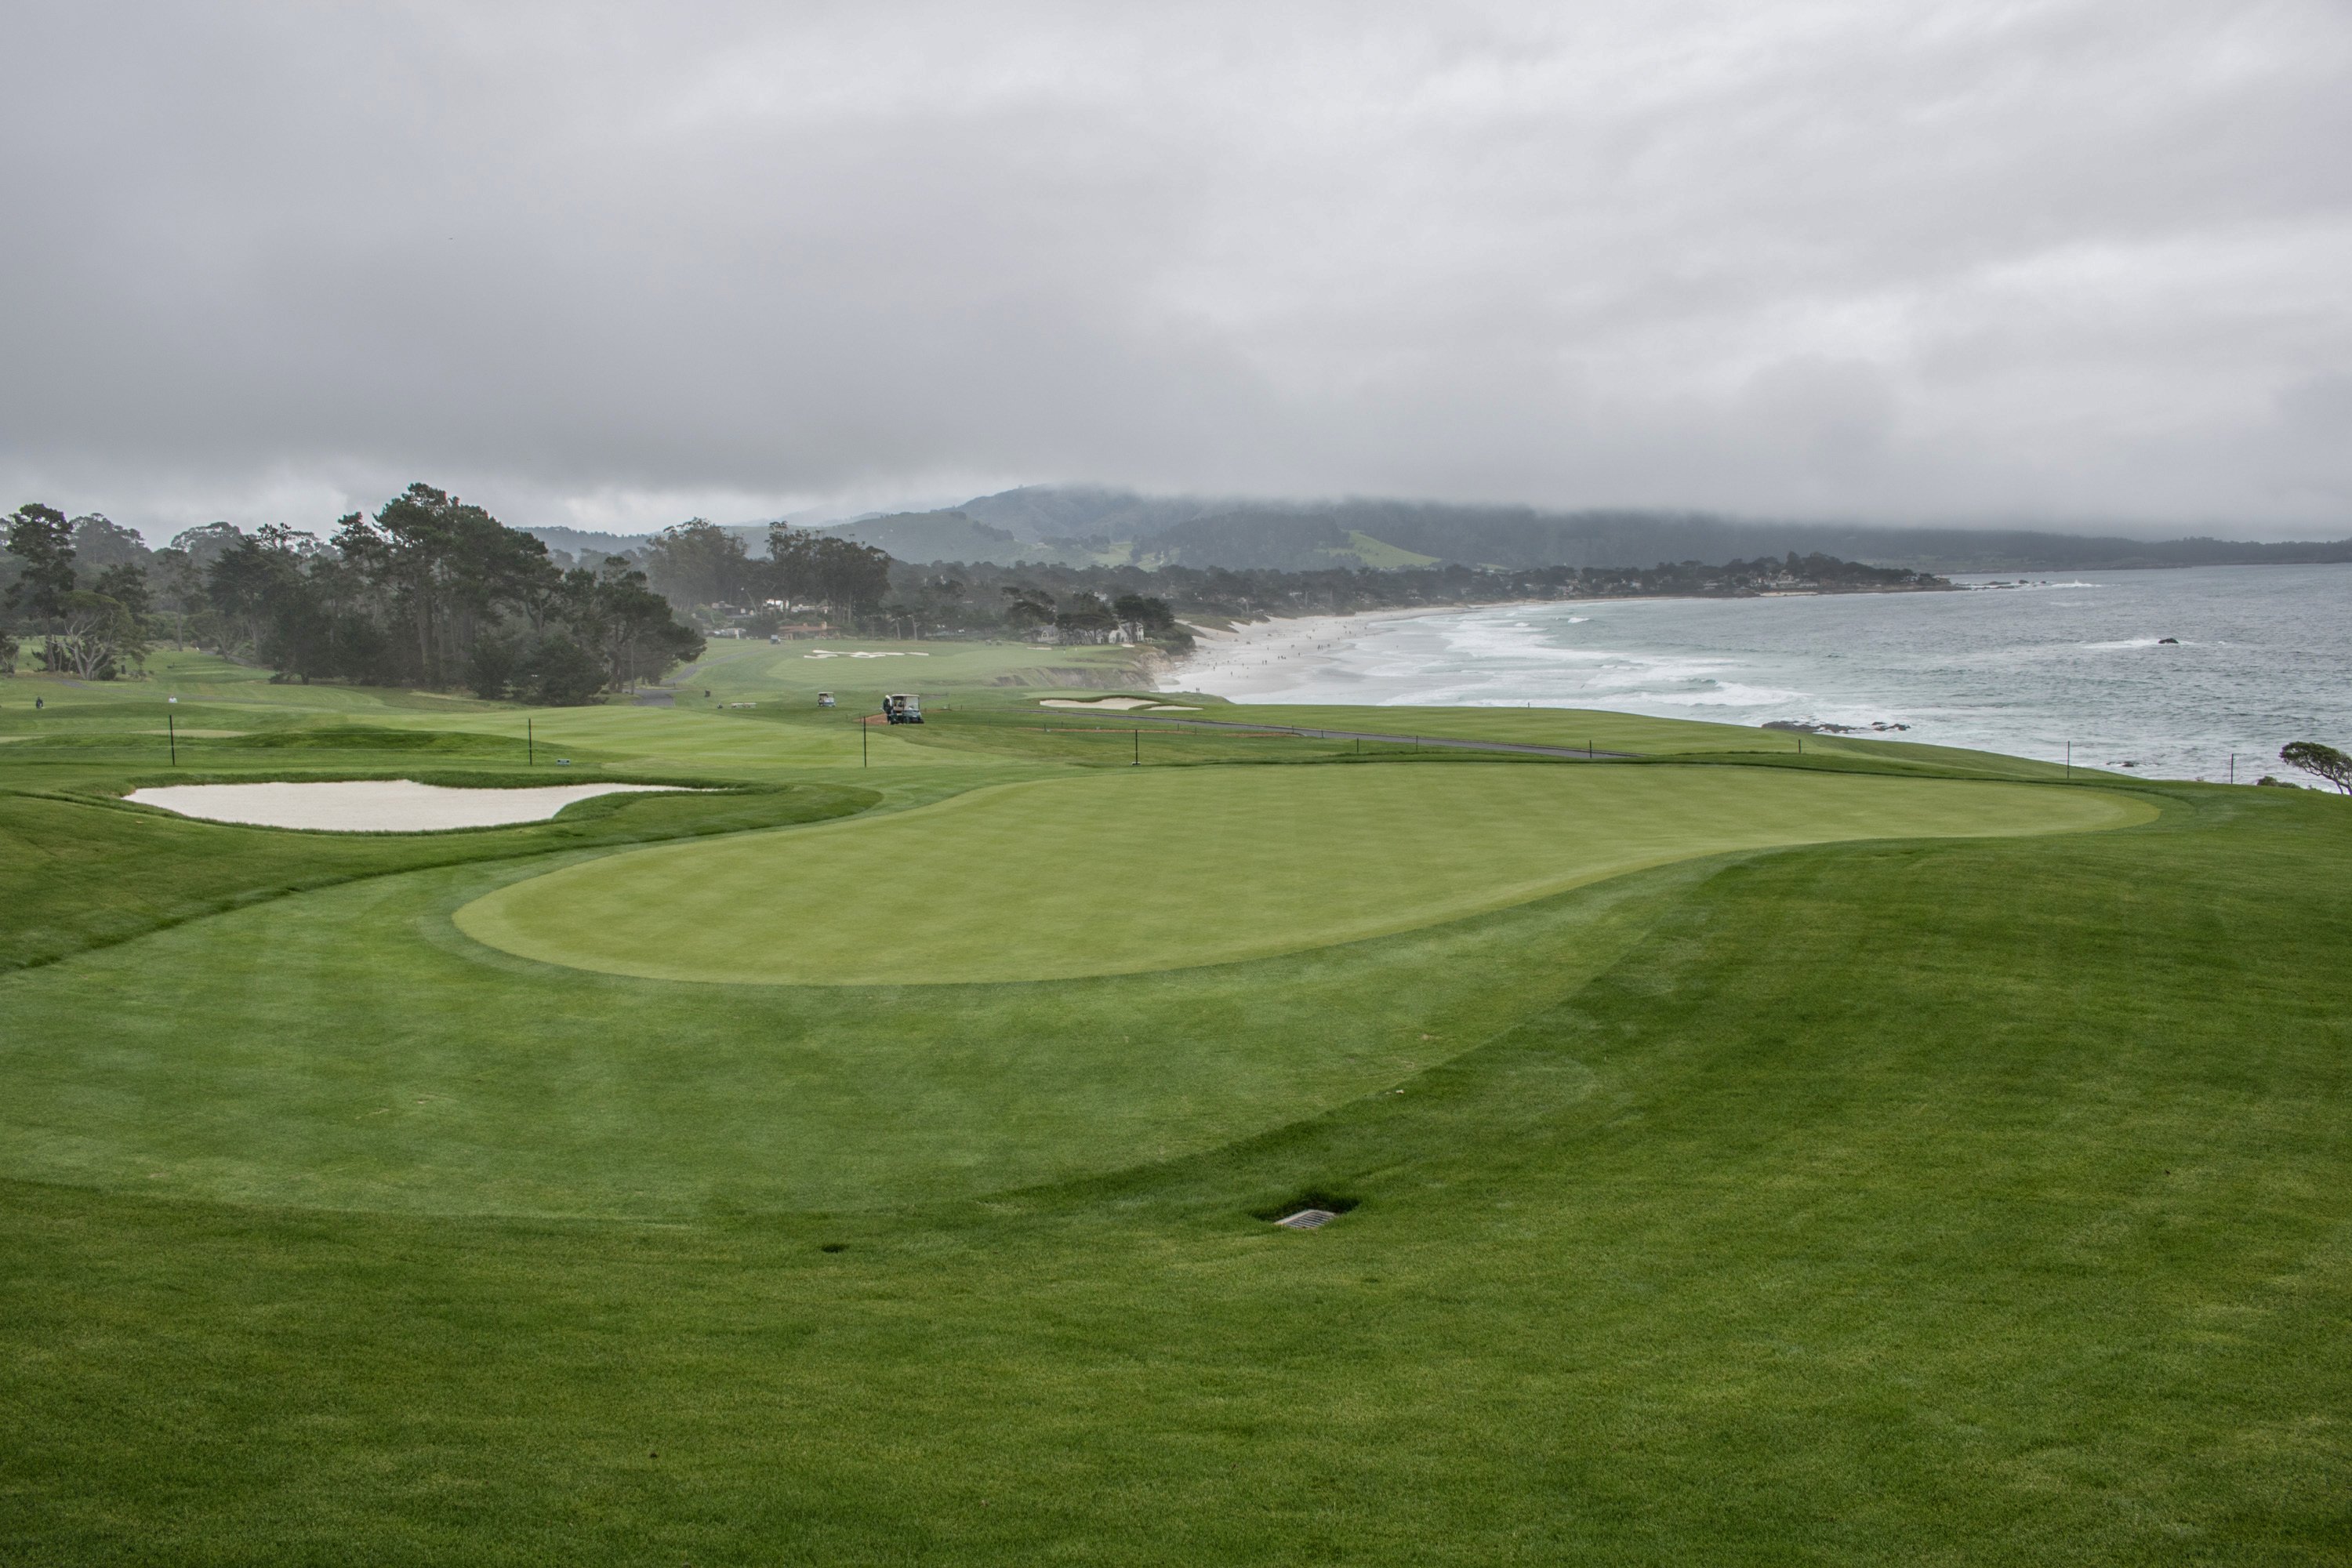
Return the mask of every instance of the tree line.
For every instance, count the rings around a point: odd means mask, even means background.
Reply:
[[[1149,576],[1137,571],[1100,592],[1073,585],[1062,571],[1050,588],[1032,581],[1029,568],[910,566],[875,546],[779,523],[768,528],[763,552],[754,555],[742,533],[696,519],[664,530],[631,558],[642,563],[651,584],[684,614],[762,636],[786,628],[908,637],[1026,635],[1049,626],[1065,641],[1108,641],[1118,636],[1191,643],[1166,598],[1142,592]]]
[[[877,547],[777,523],[755,555],[742,534],[697,518],[666,530],[633,553],[570,556],[446,493],[420,483],[369,516],[348,514],[327,539],[275,525],[247,533],[224,522],[185,531],[159,552],[100,516],[70,520],[47,507],[25,506],[9,519],[0,581],[16,634],[36,637],[44,667],[102,679],[130,670],[163,635],[266,664],[284,678],[451,689],[537,702],[576,702],[655,677],[702,650],[702,627],[763,634],[791,627],[907,637],[1019,637],[1073,643],[1125,641],[1181,651],[1193,640],[1183,622],[1550,598],[1948,588],[1927,574],[1862,565],[1822,555],[1633,568],[1339,567],[1308,570],[898,562]]]
[[[35,503],[21,507],[5,520],[0,574],[0,674],[13,674],[27,636],[38,638],[36,657],[43,668],[85,679],[111,679],[142,661],[150,647],[148,637],[153,598],[143,557],[152,553],[135,533],[97,515],[70,520],[53,508]]]
[[[329,538],[276,524],[247,533],[225,522],[188,531],[157,552],[101,516],[69,520],[52,507],[28,503],[7,517],[0,602],[8,615],[5,666],[11,670],[26,646],[44,668],[101,680],[131,673],[163,637],[267,666],[280,679],[450,689],[542,703],[575,703],[654,678],[701,653],[703,640],[626,557],[561,565],[540,541],[444,491],[416,483],[373,514],[341,517]]]
[[[1542,598],[1673,595],[1732,596],[1783,591],[1874,592],[1947,589],[1948,582],[1926,573],[1845,562],[1818,553],[1706,564],[1695,561],[1622,568],[1555,566],[1506,571],[1454,564],[1390,570],[1354,566],[1307,571],[1270,568],[902,562],[873,546],[778,524],[769,528],[764,555],[753,553],[742,534],[698,519],[664,531],[636,554],[654,586],[684,613],[760,636],[796,626],[883,636],[1044,637],[1065,643],[1135,642],[1181,651],[1193,641],[1182,620],[1432,606]]]
[[[713,606],[738,609],[764,626],[784,624],[813,613],[853,631],[866,622],[886,620],[894,560],[878,548],[779,523],[768,529],[763,555],[752,555],[742,535],[698,518],[657,533],[638,556],[655,587],[685,611]]]

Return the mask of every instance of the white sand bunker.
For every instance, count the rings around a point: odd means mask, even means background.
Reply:
[[[124,797],[132,802],[211,821],[277,827],[349,832],[424,832],[546,820],[573,803],[608,794],[677,790],[677,786],[606,783],[512,788],[466,788],[434,785],[408,780],[333,782],[289,782],[163,786],[136,790]]]
[[[1038,705],[1046,708],[1098,710],[1127,710],[1141,709],[1158,711],[1197,711],[1196,708],[1162,703],[1148,699],[1109,697],[1091,700],[1044,699]]]

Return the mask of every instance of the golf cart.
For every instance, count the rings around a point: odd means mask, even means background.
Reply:
[[[891,694],[885,697],[882,710],[887,721],[891,724],[911,723],[918,724],[924,722],[918,696],[911,694]]]

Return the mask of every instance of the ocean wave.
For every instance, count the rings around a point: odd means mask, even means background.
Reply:
[[[2242,782],[2305,732],[2352,735],[2352,691],[2339,677],[2352,663],[2352,567],[2119,573],[2102,582],[2066,578],[2026,586],[2075,592],[1729,600],[1609,600],[1370,616],[1276,646],[1272,637],[1229,660],[1212,652],[1166,679],[1224,692],[1238,701],[1586,708],[1748,724],[1774,720],[1836,724],[1887,738],[2000,750],[2056,762],[2069,738],[2085,766],[2136,760],[2137,774],[2224,778],[2233,751]],[[2161,636],[2180,636],[2183,658],[2162,655]],[[1869,729],[1875,722],[1911,724],[1898,735]]]
[[[1808,693],[1785,689],[1731,683],[1712,683],[1702,689],[1639,693],[1645,700],[1675,707],[1782,708],[1812,700]]]

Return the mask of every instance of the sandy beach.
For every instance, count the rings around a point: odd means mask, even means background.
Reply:
[[[1227,632],[1194,626],[1196,652],[1165,668],[1157,685],[1161,691],[1202,691],[1241,702],[1261,698],[1296,687],[1304,676],[1336,666],[1339,656],[1355,648],[1360,640],[1388,627],[1427,616],[1459,612],[1466,606],[1446,605],[1404,610],[1381,610],[1242,622]]]

